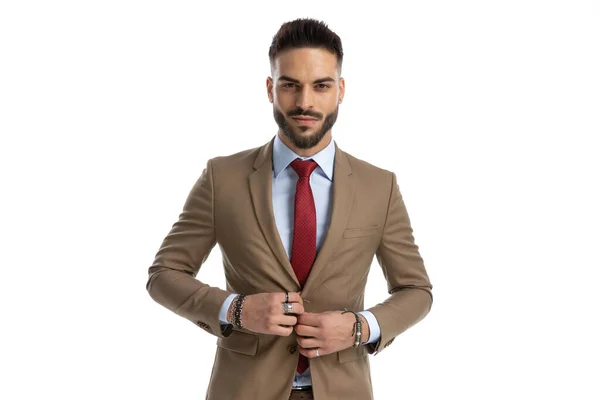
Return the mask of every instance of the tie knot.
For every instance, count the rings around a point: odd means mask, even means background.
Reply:
[[[314,170],[319,165],[312,159],[308,160],[304,160],[296,159],[290,163],[291,166],[296,172],[300,178],[305,177],[309,177]]]

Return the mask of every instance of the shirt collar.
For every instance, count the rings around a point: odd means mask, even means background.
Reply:
[[[279,134],[276,134],[273,147],[273,167],[275,178],[297,158],[299,158],[303,160],[312,159],[316,162],[327,178],[331,181],[333,180],[333,174],[335,154],[335,147],[333,138],[331,138],[330,143],[323,149],[311,157],[302,157],[298,155],[292,150],[280,139]]]

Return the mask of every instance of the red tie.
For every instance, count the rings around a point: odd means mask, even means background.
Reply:
[[[303,287],[316,256],[316,210],[312,191],[310,185],[310,175],[318,165],[314,160],[304,160],[296,159],[289,164],[295,170],[299,177],[296,187],[295,202],[293,239],[291,255],[291,262],[292,266],[301,286]],[[309,364],[308,360],[304,355],[300,354],[297,368],[297,372],[301,374],[308,368]]]

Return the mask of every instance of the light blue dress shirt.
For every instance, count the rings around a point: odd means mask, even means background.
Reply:
[[[298,158],[303,160],[312,159],[319,165],[310,176],[310,184],[315,202],[317,225],[317,251],[321,247],[330,224],[332,207],[333,174],[335,157],[335,148],[333,138],[327,147],[311,157],[301,157],[294,152],[276,135],[274,142],[273,156],[272,202],[276,225],[286,252],[290,259],[293,237],[295,192],[298,176],[289,163]],[[374,315],[368,311],[358,312],[365,317],[369,325],[370,335],[368,343],[376,343],[380,338],[380,327]],[[302,374],[297,373],[292,386],[311,386],[310,367]],[[219,318],[223,324],[228,324],[227,313],[231,303],[237,294],[231,294],[225,301],[220,311]]]

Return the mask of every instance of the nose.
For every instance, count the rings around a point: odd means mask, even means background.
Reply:
[[[313,96],[311,88],[309,85],[305,85],[300,91],[298,91],[296,102],[296,107],[306,110],[313,107]]]

